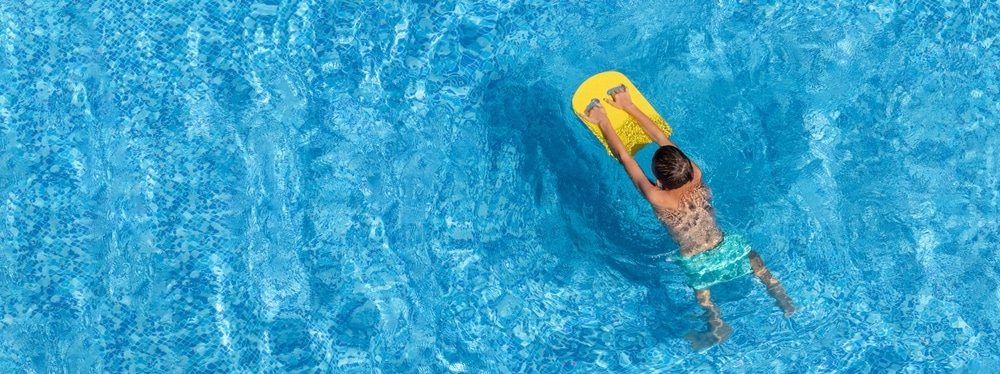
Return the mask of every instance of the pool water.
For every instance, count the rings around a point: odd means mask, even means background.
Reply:
[[[805,4],[744,1],[554,2],[527,0],[445,1],[194,0],[93,2],[0,0],[0,339],[0,372],[335,372],[356,373],[661,372],[1000,372],[1000,263],[1000,186],[998,156],[1000,6],[992,2],[821,1]],[[734,331],[728,341],[704,351],[692,351],[683,336],[706,325],[677,265],[667,261],[677,248],[617,164],[572,113],[568,101],[576,86],[591,74],[612,69],[625,72],[675,129],[673,138],[704,170],[722,226],[748,238],[801,310],[788,320],[752,276],[713,287],[713,297]]]

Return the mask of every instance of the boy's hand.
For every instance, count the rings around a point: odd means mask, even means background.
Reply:
[[[624,110],[625,109],[634,106],[630,95],[626,87],[622,86],[621,88],[617,89],[611,93],[611,99],[604,99],[604,101],[615,108]]]
[[[590,108],[585,114],[585,117],[594,124],[611,123],[604,108],[598,101],[597,103]]]

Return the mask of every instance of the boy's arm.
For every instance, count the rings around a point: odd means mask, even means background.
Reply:
[[[656,143],[660,146],[669,145],[676,146],[656,124],[632,102],[629,92],[625,86],[621,86],[621,88],[611,92],[612,100],[605,99],[606,102],[615,107],[624,111],[636,119],[638,123],[645,133]]]
[[[598,124],[604,136],[613,152],[625,169],[636,188],[648,199],[650,192],[657,188],[649,181],[644,173],[627,149],[615,131],[602,106],[596,104],[586,115],[589,120]]]
[[[671,145],[676,146],[662,130],[645,114],[635,105],[631,104],[632,105],[623,108],[623,110],[636,119],[641,127],[652,140],[660,146]]]
[[[644,113],[633,103],[626,87],[623,84],[621,87],[611,91],[612,100],[605,99],[609,104],[619,109],[623,110],[636,119],[640,126],[649,137],[660,146],[670,145],[679,148],[676,144],[672,142],[660,128]],[[702,176],[701,170],[692,160],[691,163],[693,170],[693,180],[700,181]]]

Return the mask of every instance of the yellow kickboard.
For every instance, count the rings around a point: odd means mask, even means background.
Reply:
[[[622,85],[626,86],[634,104],[654,122],[669,137],[672,132],[671,127],[655,110],[629,79],[624,74],[614,71],[607,71],[592,76],[584,81],[575,92],[572,99],[572,108],[577,115],[605,147],[610,155],[613,154],[598,125],[589,121],[585,117],[584,111],[593,98],[601,100],[614,129],[630,153],[634,155],[641,149],[653,141],[646,135],[635,119],[625,112],[606,104],[603,99],[611,97],[606,93],[609,89]]]

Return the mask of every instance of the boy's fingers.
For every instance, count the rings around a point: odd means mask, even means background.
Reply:
[[[623,85],[621,85],[621,86],[613,91],[611,95],[613,99],[617,94],[622,93],[626,93],[627,91],[627,86]]]

